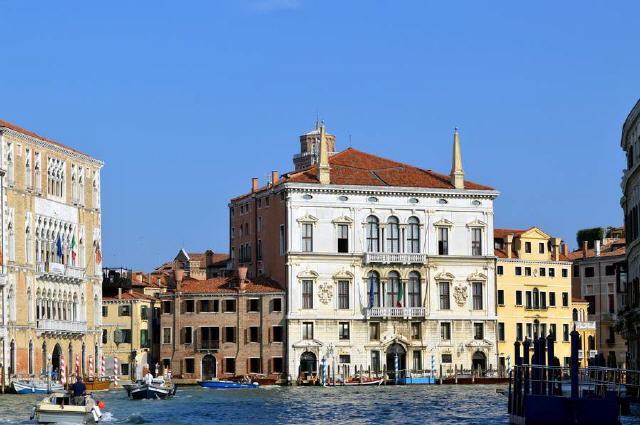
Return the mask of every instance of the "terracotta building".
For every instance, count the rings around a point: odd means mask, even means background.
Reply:
[[[189,380],[219,378],[228,378],[245,375],[264,375],[268,378],[278,381],[285,379],[286,343],[285,313],[286,309],[285,292],[275,282],[262,278],[246,280],[246,273],[241,270],[238,277],[220,277],[203,280],[188,278],[182,280],[181,271],[176,272],[177,288],[159,296],[161,304],[160,325],[160,362],[166,368],[171,369],[174,377]]]
[[[158,277],[162,277],[161,282],[175,286],[174,271],[177,269],[183,270],[184,277],[198,280],[202,280],[216,277],[233,275],[232,271],[229,267],[229,254],[214,253],[211,249],[202,253],[190,252],[181,249],[173,260],[167,262],[156,268],[150,275],[151,280],[156,284]]]

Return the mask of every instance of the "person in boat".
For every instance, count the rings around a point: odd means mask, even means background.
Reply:
[[[144,384],[149,385],[152,383],[153,379],[153,375],[147,370],[146,374],[145,374],[143,379],[144,383]]]
[[[82,377],[78,376],[75,383],[72,385],[72,389],[74,404],[81,405],[83,400],[86,395],[86,385],[82,381]]]

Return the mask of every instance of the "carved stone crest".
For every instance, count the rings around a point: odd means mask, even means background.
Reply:
[[[455,300],[458,305],[458,306],[462,307],[466,304],[467,298],[467,287],[461,286],[456,286],[455,288],[454,286],[454,291],[453,295]]]
[[[320,300],[323,304],[328,304],[331,300],[333,296],[333,285],[329,284],[331,283],[322,283],[319,287],[319,292],[318,296]]]

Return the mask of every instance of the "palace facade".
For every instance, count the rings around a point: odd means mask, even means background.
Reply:
[[[297,171],[281,175],[274,171],[268,184],[261,188],[257,179],[253,180],[251,193],[232,199],[229,205],[231,219],[230,240],[232,263],[247,266],[254,276],[265,275],[287,286],[288,373],[294,379],[316,373],[324,361],[335,366],[395,370],[409,370],[471,368],[482,369],[497,368],[494,255],[493,248],[493,202],[499,193],[492,188],[465,180],[458,131],[454,135],[452,168],[449,176],[376,156],[350,148],[332,155],[333,139],[321,124],[312,132],[301,136],[302,151],[293,158]],[[309,168],[300,167],[300,157],[305,157]],[[316,149],[309,148],[309,137],[314,137]]]
[[[100,171],[104,163],[85,154],[6,122],[0,120],[0,147],[1,167],[4,172],[2,183],[2,273],[0,287],[2,293],[1,360],[5,378],[3,384],[7,385],[11,377],[37,376],[46,371],[48,363],[55,370],[60,368],[60,358],[64,356],[69,373],[75,373],[76,358],[80,364],[81,373],[86,373],[91,356],[96,371],[100,349],[102,260],[101,241]]]

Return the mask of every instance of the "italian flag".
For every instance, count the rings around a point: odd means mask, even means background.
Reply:
[[[396,307],[402,307],[403,298],[404,298],[403,286],[404,285],[400,284],[398,296],[397,302],[396,303]]]
[[[72,261],[75,263],[77,255],[77,246],[75,238],[75,235],[73,235],[71,245],[71,249]]]

